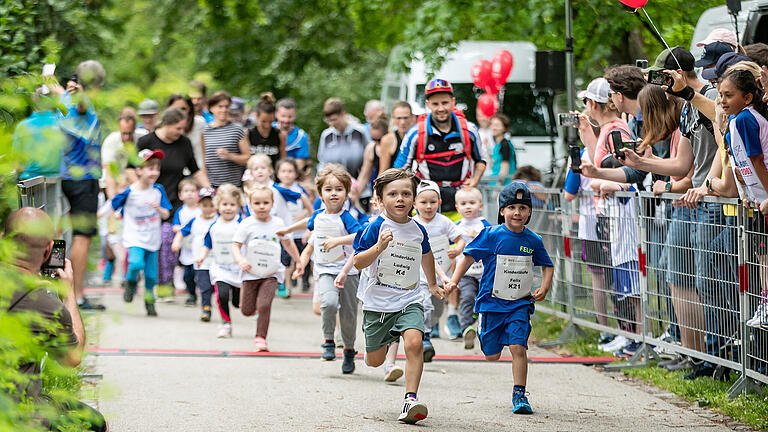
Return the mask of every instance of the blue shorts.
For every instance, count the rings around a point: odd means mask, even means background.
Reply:
[[[614,275],[614,291],[620,300],[628,296],[640,296],[638,261],[631,261],[626,263],[618,265],[613,271]]]
[[[508,345],[520,345],[528,349],[527,342],[532,329],[530,318],[535,308],[533,299],[531,298],[519,300],[514,310],[506,312],[484,312],[479,314],[478,338],[483,352],[486,356],[492,356],[500,353]]]

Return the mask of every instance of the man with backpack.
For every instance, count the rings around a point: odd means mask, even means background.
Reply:
[[[426,104],[431,113],[420,116],[416,125],[409,130],[402,142],[394,167],[411,169],[422,179],[435,181],[439,186],[442,199],[441,211],[448,216],[456,215],[454,194],[461,186],[476,187],[486,167],[487,154],[480,142],[477,127],[466,120],[463,112],[455,108],[455,98],[451,83],[442,79],[431,79],[425,87]]]

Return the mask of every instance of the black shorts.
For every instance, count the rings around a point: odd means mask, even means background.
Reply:
[[[281,247],[281,262],[283,266],[287,267],[291,264],[292,260],[286,249]],[[306,246],[301,239],[292,239],[296,246],[300,255]]]
[[[62,190],[69,202],[70,206],[70,216],[73,229],[73,235],[79,235],[91,237],[97,234],[97,218],[99,186],[98,180],[92,179],[85,180],[62,180]]]

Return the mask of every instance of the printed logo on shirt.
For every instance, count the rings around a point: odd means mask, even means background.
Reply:
[[[532,254],[533,252],[533,248],[530,248],[525,246],[521,246],[520,249],[521,252],[526,253]]]

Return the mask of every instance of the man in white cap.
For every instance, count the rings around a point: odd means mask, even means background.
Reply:
[[[146,99],[139,102],[137,113],[141,119],[142,123],[137,126],[136,133],[136,139],[137,139],[155,130],[157,122],[157,117],[159,110],[159,103],[151,99]]]
[[[730,30],[721,28],[717,28],[712,30],[709,34],[704,40],[697,42],[696,47],[702,47],[708,45],[715,42],[723,42],[728,44],[734,49],[738,46],[738,42],[736,36],[734,32]]]

